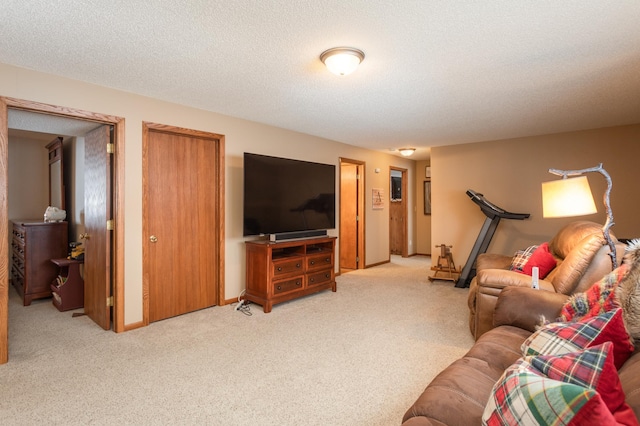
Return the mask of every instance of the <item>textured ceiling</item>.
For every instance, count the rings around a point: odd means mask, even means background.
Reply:
[[[60,136],[84,136],[92,130],[100,126],[102,124],[89,121],[68,118],[51,115],[28,112],[19,110],[9,109],[8,114],[8,121],[9,135],[15,137],[28,135],[33,139],[45,140],[50,141],[55,137]]]
[[[640,123],[640,0],[537,1],[373,0],[193,0],[186,2],[171,0],[123,0],[95,1],[5,0],[1,1],[0,62],[102,85],[365,147],[387,151],[404,146],[419,147],[416,158],[424,157],[432,146],[492,140],[619,125]],[[353,75],[337,78],[325,69],[318,57],[325,49],[346,45],[363,49],[367,58]]]

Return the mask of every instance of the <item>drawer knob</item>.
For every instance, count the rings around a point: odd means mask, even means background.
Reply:
[[[301,266],[300,262],[299,264],[298,262],[296,265],[296,268],[300,268]]]
[[[315,278],[311,278],[310,281],[312,283],[316,282],[315,281]]]
[[[278,267],[277,270],[278,271],[280,271],[278,272],[282,271],[282,267]]]
[[[278,289],[279,291],[283,289],[282,288],[279,284],[277,287],[277,291]]]
[[[325,278],[330,278],[330,274],[328,272],[326,275],[325,273]]]
[[[311,260],[310,264],[313,265],[315,264],[315,260]]]
[[[301,286],[301,281],[296,281],[296,286],[299,286],[297,287]]]
[[[329,257],[324,260],[328,263],[332,262],[331,261],[331,260]]]

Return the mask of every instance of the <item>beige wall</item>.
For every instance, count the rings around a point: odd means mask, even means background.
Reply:
[[[430,255],[434,253],[434,249],[431,238],[431,215],[424,215],[424,183],[426,179],[425,168],[430,165],[430,161],[416,161],[416,168],[416,231],[417,235],[416,242],[416,250],[417,254]]]
[[[8,192],[8,219],[43,219],[44,212],[49,204],[49,176],[48,151],[45,147],[51,140],[46,141],[21,137],[9,139],[9,152],[8,177],[9,181]]]
[[[549,168],[572,170],[597,166],[600,162],[611,176],[613,183],[611,202],[616,225],[611,230],[620,238],[640,237],[640,221],[636,218],[640,207],[640,192],[638,185],[640,174],[640,124],[627,126],[453,146],[432,148],[431,155],[433,192],[432,240],[453,245],[452,251],[457,265],[464,265],[486,217],[465,193],[468,188],[483,193],[488,200],[509,212],[530,213],[532,217],[523,221],[502,219],[487,252],[511,254],[518,249],[550,239],[561,226],[573,220],[584,219],[604,224],[606,216],[601,202],[606,186],[604,177],[598,173],[587,174],[599,210],[597,214],[578,218],[542,219],[541,182],[558,179],[547,172]]]
[[[388,201],[384,210],[372,210],[371,189],[375,187],[385,188],[388,196],[390,166],[409,169],[409,194],[415,193],[414,161],[380,152],[371,151],[324,139],[180,105],[160,101],[116,90],[0,64],[0,95],[122,117],[126,119],[124,151],[117,155],[124,155],[125,171],[124,199],[125,217],[125,324],[133,324],[142,320],[142,138],[142,122],[146,121],[223,134],[226,138],[226,211],[225,298],[233,299],[244,289],[245,273],[244,241],[242,234],[242,155],[245,151],[339,165],[339,156],[366,162],[365,184],[366,204],[366,261],[367,266],[389,260],[389,220]],[[415,253],[415,214],[409,216],[410,253]],[[409,203],[409,212],[416,212],[413,196]],[[329,232],[337,236],[338,229]],[[378,167],[382,173],[373,172]]]

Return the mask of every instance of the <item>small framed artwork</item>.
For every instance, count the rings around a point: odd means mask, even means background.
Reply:
[[[384,193],[383,189],[378,189],[374,188],[373,190],[372,188],[372,209],[383,209],[384,207]]]
[[[426,180],[425,182],[424,180],[424,214],[427,215],[431,215],[431,184],[430,180]]]
[[[426,179],[430,179],[431,177],[431,167],[429,166],[425,166],[425,177]]]

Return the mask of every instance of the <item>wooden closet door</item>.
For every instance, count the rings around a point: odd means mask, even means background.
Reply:
[[[341,269],[358,269],[357,259],[358,255],[358,195],[358,166],[353,164],[341,164],[340,185],[340,241],[339,245],[340,259],[339,265]]]
[[[145,278],[148,290],[148,320],[152,322],[219,304],[218,291],[219,246],[221,242],[219,213],[222,206],[218,206],[216,195],[220,189],[218,162],[220,140],[193,136],[148,128],[146,147],[145,205],[144,209],[145,227]]]
[[[88,316],[105,330],[111,329],[111,311],[108,305],[107,301],[111,294],[112,272],[112,238],[107,227],[107,220],[112,219],[111,180],[111,171],[112,155],[107,150],[107,144],[111,143],[111,126],[103,125],[85,135],[84,191],[85,189],[85,238],[83,242],[85,251],[84,270],[84,311]]]

